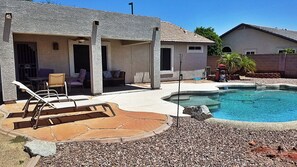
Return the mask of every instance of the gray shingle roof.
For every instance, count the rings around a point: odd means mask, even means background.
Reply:
[[[189,42],[208,43],[214,43],[214,42],[204,37],[194,33],[186,30],[171,23],[162,21],[161,24],[161,41],[174,42]]]
[[[294,42],[297,42],[297,31],[295,31],[284,29],[275,28],[259,26],[255,25],[247,24],[243,23],[235,27],[220,36],[222,37],[228,34],[238,28],[243,26],[247,26],[251,28],[253,28],[257,30],[271,34]]]

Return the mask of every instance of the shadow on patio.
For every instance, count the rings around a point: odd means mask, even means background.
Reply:
[[[171,120],[169,116],[161,114],[142,112],[129,112],[119,109],[117,104],[110,103],[116,115],[114,117],[110,110],[105,111],[101,106],[97,106],[96,109],[87,108],[75,111],[71,110],[49,110],[44,112],[41,116],[39,128],[33,131],[30,113],[27,118],[22,119],[22,108],[25,103],[17,103],[15,104],[7,104],[2,106],[0,110],[7,114],[7,117],[1,121],[2,130],[13,134],[25,136],[34,139],[50,141],[75,141],[98,140],[102,142],[120,142],[138,139],[151,136],[161,132],[169,128]]]
[[[145,86],[140,86],[136,85],[126,84],[127,85],[117,86],[107,87],[103,87],[103,93],[115,93],[125,91],[149,90],[150,90],[150,88]],[[90,88],[85,88],[75,87],[71,89],[71,92],[68,91],[68,95],[70,96],[79,95],[87,95],[92,96]],[[18,100],[25,100],[29,98],[30,96],[25,92],[21,92],[19,89],[18,91]],[[57,89],[57,91],[63,93],[60,89]],[[0,105],[2,100],[0,95]]]

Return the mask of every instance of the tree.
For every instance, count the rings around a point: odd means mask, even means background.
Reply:
[[[291,54],[295,53],[295,50],[291,48],[286,48],[284,53],[287,54]]]
[[[256,64],[254,60],[249,57],[245,55],[241,55],[236,53],[232,53],[228,54],[223,54],[219,60],[218,61],[219,63],[224,64],[226,65],[230,74],[244,74],[248,72],[254,72],[256,69]]]
[[[256,71],[256,62],[251,58],[245,55],[241,57],[242,61],[241,62],[241,71],[243,71],[245,73],[249,72],[253,72]]]
[[[241,68],[241,65],[242,59],[240,55],[236,53],[231,53],[229,54],[223,54],[219,60],[217,61],[221,64],[225,64],[228,69],[229,73],[232,74],[234,73]]]
[[[206,27],[197,27],[195,31],[195,33],[196,33],[211,40],[215,42],[215,45],[209,46],[208,47],[208,51],[207,55],[210,56],[216,55],[218,56],[222,55],[222,41],[220,37],[216,33],[212,27],[204,28]]]

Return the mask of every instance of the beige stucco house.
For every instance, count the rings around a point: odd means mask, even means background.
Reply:
[[[236,52],[242,54],[274,54],[283,53],[284,49],[290,48],[295,50],[295,54],[297,49],[297,31],[293,31],[285,29],[273,28],[259,26],[247,24],[242,23],[223,34],[221,36],[223,43],[223,52]]]
[[[178,80],[178,75],[180,59],[182,56],[182,68],[181,68],[184,79],[192,79],[196,77],[203,77],[203,73],[207,63],[207,46],[215,43],[214,42],[204,37],[182,28],[178,26],[168,22],[161,21],[161,36],[160,67],[161,81],[170,80]]]
[[[0,59],[1,93],[5,102],[17,100],[17,89],[11,82],[14,80],[23,81],[30,77],[35,77],[39,69],[43,68],[52,69],[58,73],[64,73],[69,77],[77,76],[80,68],[84,68],[88,70],[91,88],[90,92],[95,95],[103,93],[103,71],[112,70],[121,70],[126,72],[125,83],[151,82],[151,89],[156,89],[160,88],[160,81],[177,79],[179,55],[183,53],[183,69],[184,78],[193,78],[202,75],[202,71],[206,65],[207,45],[214,42],[169,23],[161,22],[159,18],[139,16],[61,6],[57,5],[34,3],[26,1],[10,0],[1,0],[0,5],[1,22],[0,29]]]

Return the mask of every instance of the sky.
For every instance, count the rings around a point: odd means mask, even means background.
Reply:
[[[99,10],[122,13],[127,14],[131,14],[131,9],[128,3],[130,2],[134,2],[134,15],[148,16],[157,17],[164,21],[170,22],[186,29],[190,31],[194,31],[196,27],[212,27],[219,36],[234,27],[242,23],[250,24],[276,28],[274,27],[297,31],[297,0],[49,0],[52,2],[60,5]],[[44,2],[47,0],[33,0],[36,2]]]

